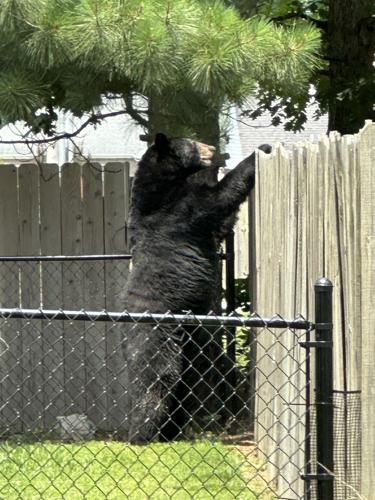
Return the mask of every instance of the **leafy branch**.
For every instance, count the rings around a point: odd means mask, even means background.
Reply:
[[[35,139],[28,139],[26,138],[14,140],[0,140],[0,144],[10,144],[14,145],[21,144],[31,145],[35,144],[46,144],[55,142],[64,139],[69,139],[73,138],[77,136],[88,126],[93,124],[97,124],[104,119],[111,117],[128,114],[128,109],[116,111],[105,113],[96,113],[91,114],[89,118],[81,124],[81,126],[71,133],[67,132],[60,133],[47,138]]]

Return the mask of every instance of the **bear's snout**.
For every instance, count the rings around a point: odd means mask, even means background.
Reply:
[[[197,142],[196,144],[197,146],[200,157],[200,163],[205,166],[211,166],[212,164],[213,157],[216,150],[215,147],[202,143]]]

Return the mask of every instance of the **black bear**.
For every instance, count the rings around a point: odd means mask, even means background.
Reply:
[[[206,314],[211,310],[218,281],[218,243],[233,226],[239,206],[246,198],[254,184],[255,164],[254,153],[226,175],[220,182],[213,183],[198,181],[200,171],[213,167],[214,148],[188,139],[169,139],[162,134],[157,134],[155,142],[142,157],[133,184],[129,230],[132,255],[132,268],[126,288],[126,308],[129,312],[176,313],[191,311],[195,314]],[[191,342],[184,342],[184,332],[172,325],[159,325],[139,324],[127,328],[124,354],[129,374],[129,392],[131,408],[129,419],[129,441],[135,443],[174,438],[184,425],[183,419],[192,415],[193,410],[185,407],[192,391],[182,374],[190,372],[185,361],[194,358],[195,353],[186,354],[186,349],[191,350]],[[184,406],[184,418],[180,413]]]

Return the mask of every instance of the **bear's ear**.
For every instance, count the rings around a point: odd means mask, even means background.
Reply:
[[[169,141],[167,137],[163,134],[161,133],[157,133],[159,134],[156,134],[154,143],[156,148],[159,153],[163,153],[162,154],[167,152],[169,145]]]

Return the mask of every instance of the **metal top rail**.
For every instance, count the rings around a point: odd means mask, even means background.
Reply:
[[[130,260],[133,256],[130,254],[115,254],[111,255],[65,255],[43,256],[0,256],[0,262],[19,262],[32,261],[36,262],[49,261],[73,261],[96,260]]]
[[[164,313],[166,314],[144,312],[146,313],[132,313],[127,311],[119,312],[97,311],[70,310],[32,309],[10,308],[0,308],[0,318],[36,319],[55,320],[101,322],[140,323],[165,324],[190,325],[194,326],[203,325],[235,327],[280,328],[302,330],[312,330],[316,327],[312,322],[300,317],[290,320],[277,316],[270,318],[262,318],[258,316],[244,317],[233,315],[228,316],[204,315],[194,315],[190,313],[182,314]]]
[[[17,256],[0,256],[0,262],[39,262],[54,261],[58,262],[69,261],[97,261],[126,260],[132,260],[132,254],[102,254],[100,255],[39,255]],[[224,260],[227,259],[227,254],[223,252],[218,252],[218,257]]]

